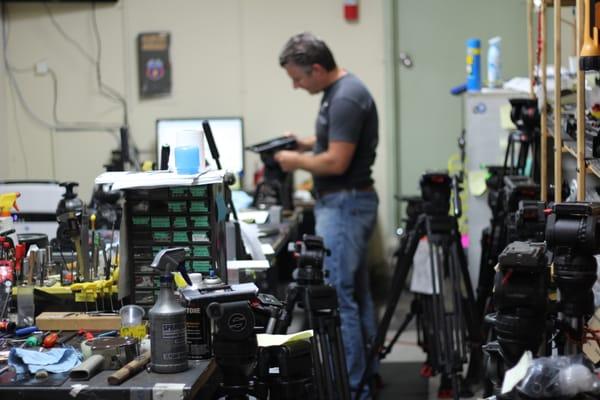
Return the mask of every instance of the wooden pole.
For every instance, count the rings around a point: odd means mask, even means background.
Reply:
[[[561,122],[561,77],[560,73],[561,69],[561,0],[555,0],[554,7],[554,67],[555,75],[554,98],[554,170],[555,195],[555,202],[558,203],[562,202],[562,152],[563,148]]]
[[[577,146],[576,150],[577,158],[577,201],[585,201],[586,170],[585,159],[585,86],[584,88],[585,73],[578,68],[577,73]],[[577,54],[580,55],[582,43],[582,32],[584,23],[583,19],[584,17],[584,0],[577,0]]]
[[[530,97],[534,99],[534,64],[535,66],[534,58],[535,58],[533,41],[534,43],[533,30],[533,0],[527,0],[527,23],[528,45],[528,67],[530,87]]]
[[[548,155],[548,138],[547,115],[547,44],[546,7],[545,3],[542,3],[540,8],[541,18],[541,39],[542,43],[541,54],[541,73],[542,95],[541,126],[541,139],[540,159],[541,177],[540,181],[541,189],[541,202],[547,202],[548,174],[548,167],[547,163]]]

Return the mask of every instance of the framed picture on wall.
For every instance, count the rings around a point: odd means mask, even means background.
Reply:
[[[171,66],[169,54],[170,42],[170,34],[167,32],[148,32],[138,34],[138,38],[137,42],[138,48],[138,69],[140,97],[145,98],[166,95],[170,94],[172,82],[171,77]]]

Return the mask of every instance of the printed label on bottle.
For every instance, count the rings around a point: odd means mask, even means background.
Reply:
[[[163,360],[166,361],[170,361],[186,359],[187,357],[187,352],[175,352],[171,353],[163,353]]]
[[[162,324],[162,337],[166,339],[169,338],[177,338],[185,336],[185,323],[179,322],[174,323],[170,323]]]

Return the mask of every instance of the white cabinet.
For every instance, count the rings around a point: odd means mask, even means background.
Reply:
[[[467,93],[464,98],[465,103],[466,153],[466,165],[467,173],[481,170],[485,165],[503,165],[508,133],[501,125],[501,108],[507,104],[509,108],[509,98],[528,97],[526,93],[504,90],[485,90],[478,93]],[[479,274],[481,247],[480,243],[482,230],[489,225],[491,214],[487,201],[487,191],[479,196],[474,196],[469,188],[466,212],[469,238],[468,261],[472,281],[476,287]]]

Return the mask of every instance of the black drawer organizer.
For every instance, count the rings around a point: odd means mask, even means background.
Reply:
[[[210,268],[214,268],[218,276],[226,280],[226,258],[225,223],[227,210],[223,183],[217,183],[200,186],[181,186],[146,189],[129,189],[125,191],[127,223],[129,270],[132,278],[131,297],[130,302],[148,308],[153,305],[158,295],[159,287],[159,274],[149,267],[155,255],[162,249],[172,247],[186,247],[190,249],[185,261],[187,271],[207,274]]]

